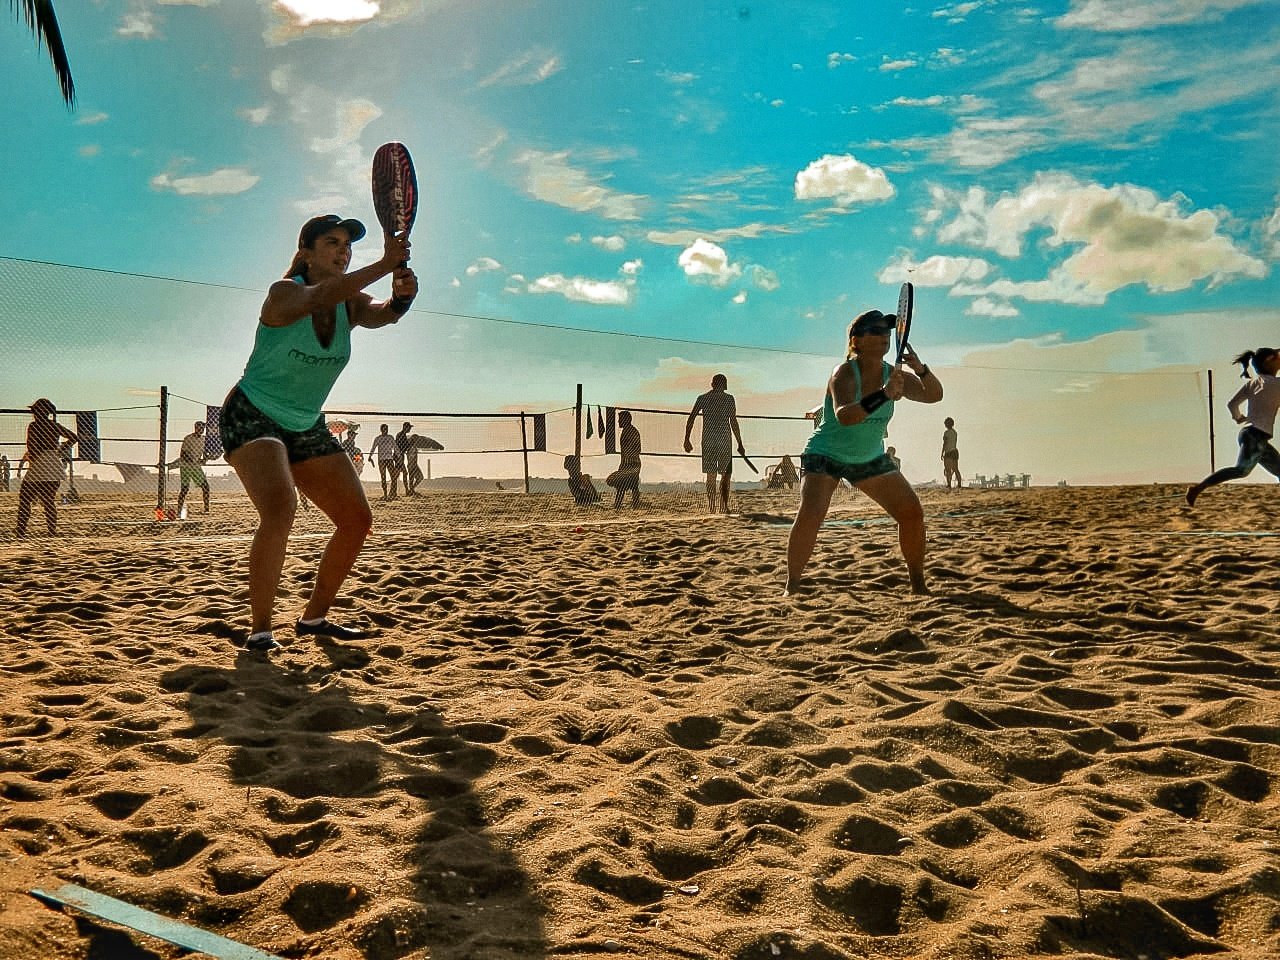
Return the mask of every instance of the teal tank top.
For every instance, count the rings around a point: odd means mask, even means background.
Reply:
[[[306,316],[284,327],[272,327],[259,322],[253,350],[238,385],[252,404],[286,430],[298,432],[310,429],[321,418],[321,411],[331,389],[350,358],[351,332],[346,304],[337,305],[334,337],[327,349],[319,342],[311,317]],[[294,277],[295,282],[302,283],[301,277]]]
[[[825,394],[822,418],[819,426],[811,436],[804,450],[805,454],[818,454],[843,463],[853,464],[869,462],[885,454],[884,441],[894,407],[894,401],[885,402],[860,424],[846,426],[840,424],[836,417],[830,389]],[[860,371],[855,360],[849,360],[855,379],[858,400],[862,399],[863,393]],[[883,366],[883,379],[886,383],[893,369],[886,361]]]

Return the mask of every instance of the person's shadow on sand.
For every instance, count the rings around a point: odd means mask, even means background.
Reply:
[[[245,786],[248,810],[242,830],[226,845],[236,850],[210,865],[214,887],[232,910],[251,903],[246,915],[286,913],[314,948],[338,939],[350,941],[371,960],[389,960],[424,947],[432,958],[538,958],[546,955],[542,907],[510,851],[490,833],[473,781],[493,767],[498,755],[484,743],[501,738],[481,723],[455,730],[418,695],[400,695],[395,702],[360,702],[352,698],[335,671],[314,666],[283,666],[261,656],[241,652],[232,668],[189,664],[162,677],[164,690],[186,693],[192,726],[183,736],[220,739],[232,749],[227,764],[232,781]],[[363,669],[372,659],[363,648],[327,642],[320,646],[337,670]]]

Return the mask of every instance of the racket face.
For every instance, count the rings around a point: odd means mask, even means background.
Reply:
[[[908,341],[911,326],[913,306],[913,286],[909,281],[902,284],[898,304],[895,336],[897,355],[897,362],[901,363]]]
[[[375,213],[384,231],[397,236],[407,236],[415,221],[418,195],[416,177],[411,157],[406,147],[398,142],[389,142],[379,147],[374,156],[372,167],[372,194]]]

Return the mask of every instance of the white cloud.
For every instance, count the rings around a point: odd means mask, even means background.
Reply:
[[[891,59],[885,57],[878,69],[882,72],[894,72],[914,68],[919,66],[919,60],[909,58]]]
[[[664,80],[674,85],[687,85],[692,83],[699,79],[699,75],[691,72],[678,72],[664,71],[658,74]]]
[[[724,286],[740,277],[742,273],[742,267],[738,264],[731,263],[726,251],[715,243],[699,238],[679,254],[677,262],[688,278],[720,287]]]
[[[307,27],[322,23],[344,24],[365,22],[372,19],[379,13],[380,5],[374,0],[273,0],[273,6],[300,27]]]
[[[241,117],[251,124],[256,126],[260,126],[264,124],[270,116],[271,112],[271,105],[264,105],[259,107],[247,108],[243,108],[237,111],[237,115]]]
[[[623,274],[630,276],[636,276],[643,269],[643,261],[637,257],[636,259],[624,262],[620,269]]]
[[[545,50],[532,50],[504,64],[479,82],[479,87],[502,86],[530,86],[543,82],[563,69],[563,64],[559,57]]]
[[[988,262],[979,258],[933,255],[920,262],[916,262],[905,256],[885,266],[876,277],[882,283],[895,284],[909,281],[919,287],[949,287],[961,281],[975,281],[984,279],[991,268]]]
[[[78,154],[82,157],[89,158],[97,156],[101,153],[101,146],[97,144],[87,144],[82,146],[78,150]]]
[[[613,191],[597,182],[587,173],[568,164],[568,151],[553,153],[530,149],[522,151],[513,162],[524,169],[524,187],[529,194],[537,199],[581,212],[596,212],[607,219],[622,220],[638,220],[640,204],[645,200],[643,196]]]
[[[842,208],[854,204],[891,198],[896,193],[883,170],[868,165],[847,154],[843,155],[825,155],[811,163],[796,175],[794,190],[796,199],[805,200],[831,198]]]
[[[151,10],[142,7],[138,7],[123,15],[116,30],[118,36],[126,38],[148,40],[154,39],[158,34],[154,15]]]
[[[950,23],[956,23],[961,22],[971,13],[985,5],[984,0],[974,0],[974,2],[964,2],[936,9],[932,12],[931,16],[936,19],[945,19]]]
[[[246,192],[258,183],[261,178],[242,167],[219,168],[205,175],[175,176],[169,173],[162,173],[153,177],[150,182],[152,188],[158,190],[168,190],[183,196],[211,196],[234,195]]]
[[[626,242],[623,237],[616,235],[609,236],[595,236],[591,238],[591,243],[601,249],[611,252],[619,252],[625,248]]]
[[[1273,258],[1280,259],[1280,201],[1277,206],[1263,227],[1268,253]]]
[[[467,266],[465,273],[469,276],[475,276],[481,273],[493,271],[500,269],[501,265],[498,261],[490,257],[480,257]]]
[[[644,238],[654,244],[670,246],[688,246],[700,238],[719,243],[729,240],[745,238],[750,239],[774,233],[790,234],[795,232],[794,228],[787,225],[752,223],[738,227],[709,230],[693,230],[689,229],[670,231],[649,230]]]
[[[1007,257],[1019,256],[1028,233],[1047,228],[1047,249],[1069,247],[1075,250],[1042,281],[1017,283],[1005,280],[969,292],[1078,303],[1102,303],[1110,292],[1131,284],[1144,284],[1153,292],[1180,291],[1205,278],[1214,286],[1236,277],[1262,278],[1267,266],[1237,246],[1231,238],[1219,232],[1220,215],[1207,209],[1190,210],[1184,197],[1163,200],[1150,190],[1128,184],[1107,187],[1094,183],[1083,183],[1066,174],[1042,174],[1016,194],[1005,194],[990,204],[980,187],[953,197],[959,213],[939,228],[939,239],[993,249]]]
[[[109,119],[109,115],[101,111],[88,113],[78,116],[75,122],[78,125],[97,125]]]
[[[569,300],[597,305],[626,306],[631,302],[632,288],[629,282],[611,281],[602,281],[579,277],[568,278],[560,274],[552,274],[540,277],[529,284],[527,288],[528,292],[536,294],[558,294]]]
[[[923,98],[897,97],[889,105],[912,107],[938,107],[946,105],[951,101],[950,97],[939,95],[933,95]]]
[[[298,80],[293,68],[283,65],[270,73],[271,86],[285,101],[288,119],[295,129],[293,140],[304,144],[325,162],[313,162],[308,166],[313,172],[307,177],[305,200],[299,200],[297,206],[300,212],[314,213],[315,209],[343,209],[352,206],[358,197],[368,202],[369,153],[360,140],[367,126],[382,115],[381,107],[364,98],[347,98],[338,91]]]
[[[1008,303],[995,301],[988,297],[980,297],[973,300],[965,311],[966,316],[983,316],[997,318],[1012,318],[1020,315],[1020,311]]]
[[[1268,2],[1268,0],[1140,0],[1073,0],[1069,11],[1055,22],[1062,28],[1076,28],[1101,32],[1116,32],[1142,30],[1160,26],[1217,21],[1235,10]]]
[[[748,298],[746,291],[741,291],[731,298],[731,302],[735,304],[742,304],[746,302]]]
[[[780,281],[776,272],[757,264],[753,264],[747,268],[746,272],[755,286],[762,291],[769,292],[777,290],[780,286]]]
[[[845,63],[856,62],[857,57],[851,54],[838,52],[830,52],[827,57],[827,65],[829,69],[835,69]],[[802,69],[801,65],[795,64],[793,69]]]

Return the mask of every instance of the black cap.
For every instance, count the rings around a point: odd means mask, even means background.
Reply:
[[[884,314],[878,310],[873,309],[864,312],[854,319],[849,329],[849,336],[853,337],[868,334],[885,333],[895,328],[897,321],[896,314]]]
[[[339,228],[344,229],[349,235],[351,242],[355,242],[363,238],[366,233],[366,228],[360,221],[353,219],[344,219],[334,213],[309,219],[302,227],[299,237],[299,248],[310,247],[318,237],[332,229]]]

